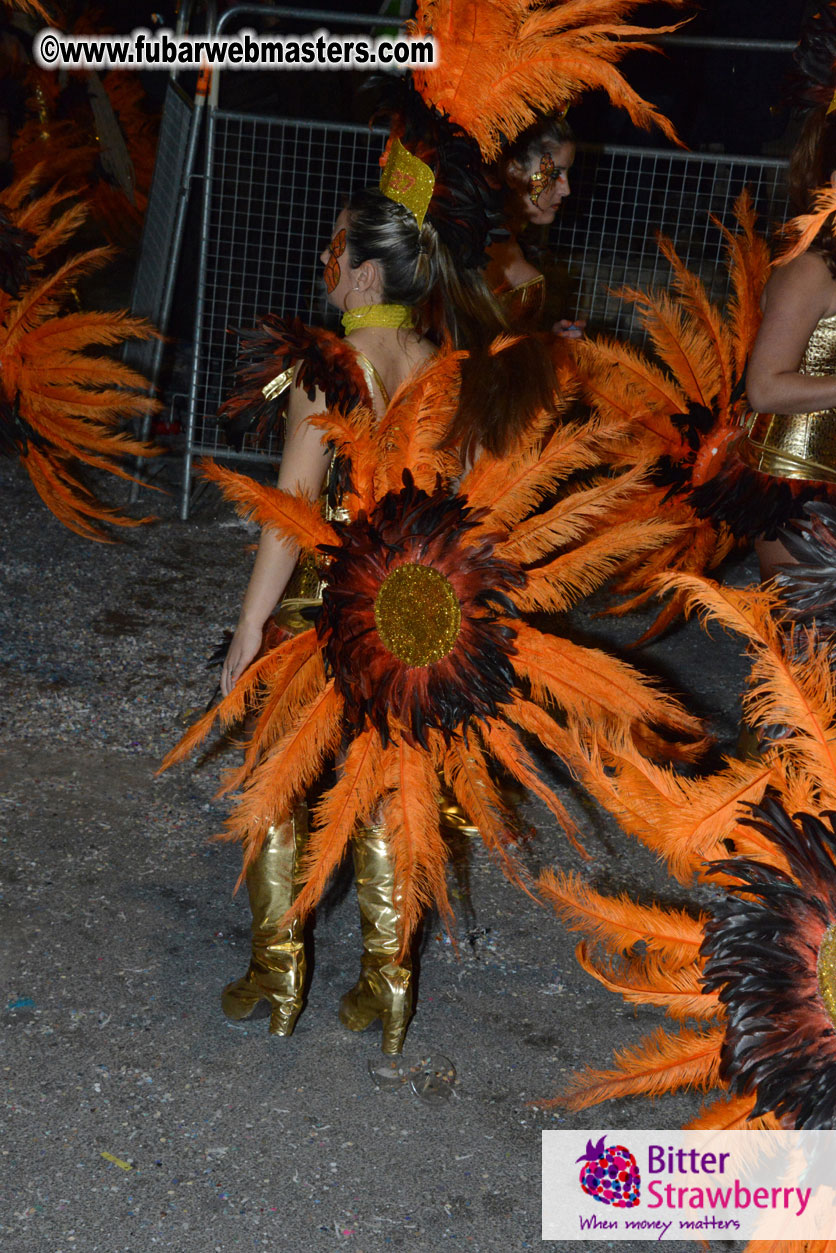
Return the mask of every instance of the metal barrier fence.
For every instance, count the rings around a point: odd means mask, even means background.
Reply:
[[[788,213],[784,182],[786,163],[781,160],[623,147],[581,148],[571,173],[572,194],[564,204],[549,238],[556,259],[566,267],[574,315],[588,318],[590,331],[642,338],[633,305],[620,300],[616,293],[623,285],[667,287],[670,268],[655,243],[658,231],[671,237],[683,261],[703,278],[712,299],[721,303],[729,290],[722,234],[711,218],[734,230],[734,201],[745,187],[751,192],[763,231],[782,222]]]
[[[201,253],[197,291],[181,514],[187,516],[193,457],[201,454],[248,461],[276,460],[275,444],[246,446],[239,454],[229,450],[216,420],[217,409],[232,386],[237,344],[232,328],[252,326],[268,310],[326,323],[331,315],[320,292],[318,254],[330,237],[333,220],[351,187],[377,181],[384,133],[359,126],[247,114],[218,108],[217,77],[208,112]],[[748,185],[765,224],[783,219],[782,161],[641,148],[581,146],[572,176],[573,192],[552,232],[551,245],[566,274],[570,297],[567,311],[588,318],[589,329],[634,337],[639,334],[632,306],[619,301],[613,291],[622,285],[667,284],[667,266],[657,251],[655,231],[671,234],[685,262],[702,274],[714,299],[723,299],[726,287],[722,239],[710,215],[733,227],[733,200]],[[223,16],[219,30],[253,10],[241,7]],[[341,17],[358,27],[380,25],[380,18]],[[261,16],[287,17],[288,10],[262,8]]]

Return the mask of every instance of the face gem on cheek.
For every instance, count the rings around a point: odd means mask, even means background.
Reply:
[[[547,190],[549,186],[557,181],[558,176],[554,162],[550,153],[546,152],[541,155],[539,170],[532,174],[529,179],[528,192],[530,200],[536,207],[543,192]]]
[[[346,228],[341,228],[336,234],[329,245],[330,256],[325,268],[323,277],[327,293],[331,294],[339,284],[341,276],[341,269],[338,258],[346,251]]]

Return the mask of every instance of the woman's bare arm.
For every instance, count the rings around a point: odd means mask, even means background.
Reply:
[[[255,561],[237,625],[221,674],[221,690],[226,696],[258,652],[261,645],[264,625],[286,588],[299,556],[299,546],[268,529],[263,529]],[[288,409],[286,437],[277,486],[286,491],[301,491],[311,499],[316,499],[322,489],[330,459],[329,451],[322,441],[322,434],[307,419],[326,410],[324,395],[318,391],[312,401],[294,385]]]
[[[764,291],[764,317],[753,348],[747,375],[747,392],[752,409],[760,412],[785,414],[811,412],[836,406],[836,376],[811,377],[799,374],[798,369],[811,334],[820,318],[836,312],[836,284],[822,258],[814,254],[805,253],[787,266],[776,268]]]

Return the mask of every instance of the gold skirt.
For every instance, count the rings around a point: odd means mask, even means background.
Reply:
[[[814,413],[786,415],[755,414],[750,418],[748,432],[738,449],[741,459],[751,468],[775,477],[805,481],[836,482],[836,408]]]

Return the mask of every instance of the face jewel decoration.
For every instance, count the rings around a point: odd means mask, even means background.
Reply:
[[[541,155],[539,169],[530,176],[528,184],[528,194],[531,201],[536,207],[541,197],[558,179],[559,175],[551,154],[547,152]]]
[[[341,228],[335,235],[329,245],[330,256],[325,268],[323,275],[326,291],[330,296],[339,284],[341,276],[341,270],[339,259],[345,253],[347,241],[346,228]]]
[[[385,742],[389,739],[391,710],[402,710],[401,733],[410,743],[427,747],[427,728],[435,728],[448,737],[473,718],[490,719],[509,698],[516,679],[511,661],[517,611],[509,595],[526,584],[526,575],[518,565],[500,559],[490,538],[474,544],[471,533],[483,519],[483,511],[471,511],[460,497],[419,491],[407,474],[404,489],[384,497],[370,516],[334,526],[342,540],[338,548],[326,550],[332,559],[324,574],[323,606],[317,629],[349,719],[362,725],[367,717]]]
[[[735,1095],[756,1095],[755,1115],[770,1111],[798,1129],[828,1129],[836,1126],[836,840],[833,813],[820,818],[802,812],[791,818],[777,801],[769,800],[754,809],[750,825],[780,848],[791,872],[745,859],[716,863],[716,869],[740,879],[714,907],[701,950],[705,960],[704,987],[716,993],[725,1007],[728,1020],[721,1052],[721,1074]]]

